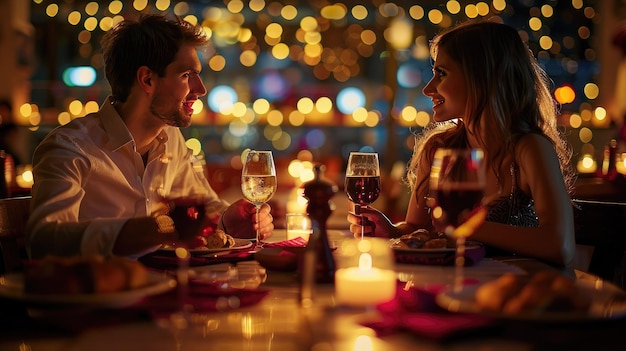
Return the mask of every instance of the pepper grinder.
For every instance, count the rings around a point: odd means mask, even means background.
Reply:
[[[314,283],[334,283],[335,263],[329,244],[326,228],[326,222],[331,214],[334,207],[329,199],[337,192],[337,186],[333,184],[322,176],[325,167],[319,163],[314,166],[314,178],[303,185],[304,191],[304,197],[308,199],[307,211],[312,223],[312,233],[304,253],[301,272],[301,303],[308,307],[312,302],[312,293]]]

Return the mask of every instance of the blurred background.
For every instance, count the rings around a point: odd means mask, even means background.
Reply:
[[[248,148],[273,150],[278,168],[279,191],[272,204],[276,214],[301,211],[304,205],[297,196],[301,183],[311,179],[313,163],[324,164],[326,177],[340,187],[336,197],[338,222],[345,223],[346,196],[341,192],[348,152],[362,150],[378,152],[383,172],[383,194],[374,206],[402,219],[409,194],[401,179],[412,152],[414,134],[431,121],[431,101],[420,92],[432,75],[427,43],[437,32],[465,19],[497,16],[520,32],[552,80],[554,97],[561,105],[560,124],[574,148],[574,161],[582,178],[597,176],[602,169],[605,146],[615,138],[618,171],[626,174],[622,154],[626,134],[622,130],[626,109],[626,26],[626,0],[586,0],[400,1],[196,0],[131,0],[97,1],[75,0],[0,0],[0,110],[3,148],[15,158],[14,193],[28,193],[32,180],[29,173],[32,150],[52,128],[96,110],[110,92],[104,77],[99,44],[100,36],[124,18],[142,13],[166,13],[203,26],[213,43],[201,56],[204,65],[202,76],[209,93],[194,106],[193,125],[182,132],[206,166],[207,176],[216,191],[228,199],[240,198],[241,153]]]

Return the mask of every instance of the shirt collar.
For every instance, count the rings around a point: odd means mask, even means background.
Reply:
[[[123,120],[113,105],[113,98],[109,96],[101,107],[99,113],[102,124],[105,131],[109,138],[112,150],[117,150],[128,144],[134,144],[134,139]],[[168,139],[167,133],[163,129],[154,142],[161,143],[165,143]]]

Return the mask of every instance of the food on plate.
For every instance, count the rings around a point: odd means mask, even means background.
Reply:
[[[24,272],[24,289],[25,293],[44,294],[76,294],[99,293],[109,293],[135,289],[146,285],[148,280],[147,268],[137,261],[122,257],[106,257],[99,255],[67,257],[48,256],[26,268]]]
[[[425,229],[419,229],[414,232],[409,234],[406,234],[394,240],[394,243],[392,247],[397,248],[426,249],[436,249],[454,247],[454,242],[442,233],[438,232],[430,232]]]
[[[508,273],[493,281],[488,282],[480,286],[475,293],[475,300],[480,309],[487,311],[498,312],[506,314],[539,314],[547,311],[552,312],[584,312],[589,309],[591,302],[590,297],[584,294],[576,284],[574,280],[557,272],[545,271],[537,273],[530,277]]]
[[[226,233],[222,230],[216,228],[211,235],[201,235],[196,237],[195,245],[191,245],[195,248],[206,248],[210,249],[227,248],[234,246],[235,242],[234,238]]]

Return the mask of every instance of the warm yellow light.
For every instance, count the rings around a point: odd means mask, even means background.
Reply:
[[[250,0],[249,5],[249,7],[252,11],[259,12],[265,7],[265,0]]]
[[[475,18],[477,17],[479,13],[477,8],[476,5],[472,4],[469,4],[465,6],[465,15],[469,18]]]
[[[193,155],[199,155],[202,150],[202,147],[200,141],[196,138],[191,138],[187,140],[186,139],[185,145],[191,150],[192,150]]]
[[[297,109],[303,114],[308,114],[312,112],[314,107],[314,104],[311,98],[307,97],[303,97],[298,100],[297,105]]]
[[[228,2],[227,6],[228,10],[232,13],[240,13],[243,9],[244,5],[242,1],[238,0],[232,0]]]
[[[59,10],[59,8],[57,4],[51,4],[46,7],[46,14],[50,17],[54,17],[58,14]]]
[[[418,5],[414,5],[410,7],[409,11],[409,15],[415,20],[420,20],[424,17],[425,13],[424,9],[420,6]]]
[[[196,115],[202,112],[204,108],[204,103],[199,99],[198,99],[193,103],[192,108],[193,111],[192,114]]]
[[[533,17],[529,19],[528,24],[529,22],[529,27],[534,31],[539,31],[542,27],[542,22],[539,18],[535,17]]]
[[[89,31],[93,31],[97,28],[98,24],[98,20],[94,17],[90,17],[86,19],[84,23],[84,28]]]
[[[315,18],[310,16],[305,16],[300,22],[300,26],[303,30],[308,31],[312,31],[317,30],[318,26],[318,22]]]
[[[140,11],[144,10],[147,6],[148,0],[134,0],[133,3],[133,8],[138,11]]]
[[[235,117],[236,117],[240,118],[244,116],[247,110],[247,109],[246,105],[242,102],[235,102],[232,107],[231,114]]]
[[[487,16],[490,12],[490,6],[488,3],[484,2],[480,2],[476,4],[476,7],[477,11],[480,16]]]
[[[284,120],[284,118],[283,113],[278,110],[272,110],[270,111],[269,111],[266,118],[268,124],[274,126],[278,126],[282,124]]]
[[[586,83],[584,87],[584,93],[587,98],[592,100],[597,98],[599,95],[599,86],[594,83]]]
[[[315,108],[321,113],[327,113],[331,111],[333,106],[332,101],[330,98],[326,97],[322,97],[317,100],[315,104]]]
[[[443,15],[441,11],[436,9],[433,9],[428,12],[428,18],[430,22],[434,24],[438,24],[442,22],[443,18]]]
[[[504,0],[493,0],[492,3],[493,8],[498,11],[504,11],[506,8],[506,1]]]
[[[580,115],[578,114],[571,114],[569,117],[569,123],[570,127],[575,129],[580,128],[580,127],[582,124],[582,119]]]
[[[565,104],[570,103],[574,101],[576,96],[574,89],[570,86],[566,85],[559,87],[555,90],[554,95],[556,100],[561,104]]]
[[[579,132],[579,138],[581,142],[585,143],[589,143],[591,140],[593,136],[593,132],[588,128],[584,127],[585,128],[581,128]]]
[[[424,127],[430,123],[430,116],[427,112],[423,111],[419,111],[416,117],[416,122],[418,126]]]
[[[601,107],[597,107],[594,111],[594,115],[597,120],[600,121],[604,121],[607,116],[607,112],[605,108]]]
[[[118,0],[115,0],[110,2],[108,8],[110,13],[115,15],[120,13],[121,12],[123,8],[123,4],[122,2]]]
[[[461,6],[459,2],[454,0],[451,0],[446,3],[446,8],[450,14],[457,14],[460,12],[461,8]]]
[[[361,123],[365,122],[368,116],[368,111],[363,107],[357,107],[352,113],[352,117],[354,121]]]
[[[323,18],[334,20],[340,20],[342,19],[346,16],[347,10],[344,4],[335,4],[333,5],[329,5],[325,6],[321,9],[320,14]]]
[[[255,51],[251,50],[244,50],[240,55],[240,61],[242,65],[247,67],[251,67],[255,65],[257,60],[257,55]]]
[[[292,5],[285,5],[281,10],[281,15],[284,19],[288,20],[292,20],[297,17],[298,12],[296,7]]]
[[[76,25],[80,22],[81,18],[81,13],[77,11],[73,11],[68,14],[68,23],[73,24],[71,25]]]
[[[82,114],[83,110],[83,103],[78,100],[73,100],[68,106],[68,112],[74,116],[78,116]]]
[[[305,120],[306,116],[299,111],[295,110],[294,110],[289,113],[288,119],[290,124],[294,126],[299,126],[303,124]]]
[[[290,50],[288,46],[284,43],[279,43],[273,47],[271,51],[273,56],[277,59],[280,60],[286,59],[289,55]]]
[[[72,119],[71,115],[68,112],[64,111],[62,113],[61,111],[57,117],[57,121],[60,125],[64,125],[70,122]]]
[[[280,24],[276,23],[271,23],[266,27],[265,31],[267,36],[271,38],[280,38],[283,32],[283,28]]]
[[[158,10],[163,11],[167,10],[169,8],[170,4],[170,0],[157,0],[155,4],[155,6]]]
[[[401,18],[395,18],[391,23],[389,27],[383,33],[385,38],[394,48],[398,50],[402,50],[408,48],[413,41],[413,26],[412,22],[403,17]]]
[[[547,50],[549,50],[551,47],[552,49],[553,43],[552,38],[549,36],[541,36],[539,40],[539,43],[542,49]]]
[[[225,58],[222,56],[217,54],[212,57],[211,58],[208,62],[209,67],[214,71],[218,72],[223,70],[225,66],[226,62]]]
[[[91,100],[86,103],[84,107],[85,113],[87,114],[91,113],[96,112],[99,110],[99,106],[97,101],[95,101]]]
[[[86,4],[85,9],[85,13],[90,16],[94,16],[97,12],[99,8],[99,4],[97,2],[93,1]]]
[[[368,11],[366,7],[362,5],[356,5],[351,9],[351,13],[354,18],[358,20],[363,20],[367,17],[368,13]]]
[[[270,107],[270,104],[268,100],[261,98],[256,100],[255,100],[252,106],[252,108],[256,113],[261,115],[265,114],[269,111]]]

